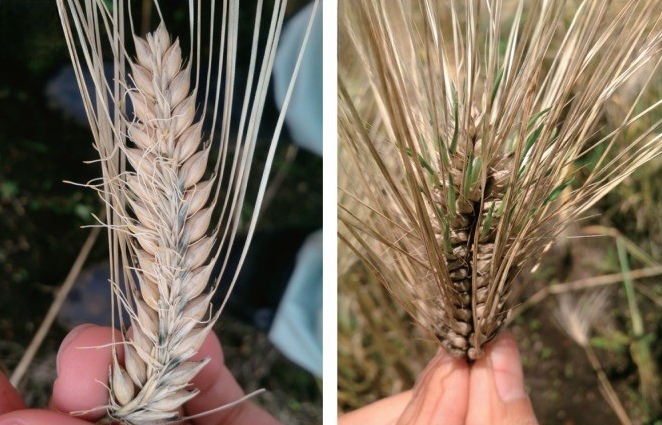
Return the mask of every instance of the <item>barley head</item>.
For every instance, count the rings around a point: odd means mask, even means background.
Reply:
[[[472,0],[465,2],[424,0],[391,4],[376,0],[363,0],[341,11],[340,18],[353,44],[363,79],[341,71],[338,120],[341,149],[348,151],[351,186],[341,187],[342,199],[352,199],[359,207],[340,203],[340,237],[363,259],[403,307],[453,355],[476,359],[483,355],[483,346],[495,337],[522,290],[518,277],[528,272],[569,219],[575,219],[633,171],[661,151],[658,119],[630,142],[626,151],[615,152],[614,142],[622,131],[640,118],[657,111],[658,104],[635,111],[636,98],[623,121],[606,135],[597,131],[605,104],[619,87],[648,62],[657,73],[662,34],[661,3],[653,1],[604,2],[596,0],[581,1],[570,18],[565,0],[527,1]],[[576,165],[593,157],[590,171]]]

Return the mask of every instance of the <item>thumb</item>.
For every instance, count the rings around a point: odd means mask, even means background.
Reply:
[[[538,423],[529,398],[525,391],[523,374],[518,347],[512,335],[503,332],[488,350],[487,355],[477,361],[471,368],[469,388],[469,406],[466,425],[482,424],[505,425],[537,425]]]

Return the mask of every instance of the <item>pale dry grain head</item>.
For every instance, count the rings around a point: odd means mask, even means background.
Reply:
[[[586,347],[590,342],[591,330],[605,314],[608,310],[609,304],[609,290],[604,289],[585,293],[580,296],[572,293],[566,293],[562,294],[557,297],[558,303],[557,307],[554,311],[554,317],[559,326],[581,347]]]
[[[362,0],[341,11],[342,31],[348,32],[364,74],[360,76],[341,73],[339,100],[339,140],[351,159],[350,178],[352,184],[340,189],[344,197],[358,201],[360,206],[340,203],[340,237],[358,253],[407,311],[453,355],[476,359],[483,355],[483,347],[495,336],[522,291],[515,278],[529,271],[569,219],[575,219],[639,166],[660,153],[659,115],[619,153],[612,149],[621,132],[642,117],[659,112],[657,103],[634,113],[635,98],[626,108],[627,114],[614,130],[605,135],[597,128],[610,95],[647,63],[649,75],[657,73],[662,42],[661,3],[654,1],[607,2],[588,0],[579,3],[573,16],[562,0],[509,2],[481,0],[443,2],[423,0],[393,4],[376,0]],[[368,84],[378,116],[364,114],[362,87]],[[578,161],[595,158],[587,171],[577,166]]]
[[[628,425],[632,424],[627,412],[620,401],[590,343],[591,331],[608,309],[610,292],[607,288],[591,292],[585,292],[580,296],[573,293],[564,293],[557,297],[558,304],[554,314],[554,318],[561,329],[567,333],[575,342],[583,348],[591,365],[596,373],[604,397],[618,417],[622,424]]]
[[[215,17],[216,2],[189,1],[191,54],[188,60],[183,56],[179,42],[168,33],[156,1],[161,22],[157,29],[143,37],[137,35],[129,8],[123,1],[114,0],[109,9],[103,0],[57,0],[61,18],[102,165],[103,177],[94,184],[107,206],[113,307],[128,312],[129,323],[120,323],[125,338],[113,346],[113,363],[109,372],[108,418],[131,424],[167,423],[181,420],[180,407],[199,392],[189,383],[209,360],[191,361],[224,308],[213,308],[210,301],[224,275],[230,255],[240,252],[239,266],[226,279],[234,286],[255,227],[289,97],[289,93],[272,137],[265,168],[261,172],[259,188],[249,223],[241,223],[241,208],[245,201],[247,182],[253,178],[252,159],[273,62],[284,15],[285,2],[275,1],[262,58],[258,57],[262,8],[262,1],[258,1],[246,87],[235,87],[239,15],[239,0],[222,1],[222,21],[203,29],[199,22],[202,14]],[[238,126],[230,128],[233,98],[240,95],[244,102]],[[104,78],[104,56],[111,48],[115,78],[109,83]],[[209,37],[208,68],[200,68],[203,32]],[[247,243],[235,247],[234,238],[241,226],[247,229]],[[217,91],[203,92],[204,104],[195,103],[201,82]],[[211,272],[218,260],[222,274],[210,282]],[[218,81],[211,80],[212,66],[218,66]],[[211,129],[203,130],[203,120],[210,115]],[[93,84],[85,83],[85,68],[92,76]],[[124,362],[119,362],[118,345],[122,346]],[[126,26],[132,37],[126,40]],[[129,103],[134,113],[126,112]]]
[[[210,298],[214,291],[206,289],[214,263],[209,261],[216,235],[207,235],[214,204],[208,205],[213,180],[201,181],[207,167],[210,144],[201,145],[201,122],[195,123],[195,92],[190,91],[190,65],[183,67],[181,51],[178,40],[173,42],[162,23],[157,30],[143,39],[135,37],[136,59],[129,64],[134,85],[127,93],[135,110],[135,117],[127,126],[128,137],[122,147],[133,171],[125,171],[123,192],[133,215],[123,217],[129,242],[128,251],[136,270],[137,285],[130,287],[125,308],[130,312],[132,335],[124,350],[125,368],[115,363],[110,383],[112,417],[131,422],[150,420],[168,420],[176,417],[177,408],[196,394],[197,390],[188,389],[188,384],[207,361],[192,362],[188,359],[198,350],[215,318],[211,316]]]

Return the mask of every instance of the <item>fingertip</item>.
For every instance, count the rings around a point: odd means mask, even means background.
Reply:
[[[76,340],[81,332],[84,332],[85,330],[95,326],[91,324],[82,324],[77,326],[68,333],[60,345],[58,352],[56,356],[56,368],[59,369],[60,367],[60,363],[61,353],[67,351],[72,342]]]
[[[0,415],[12,411],[26,408],[26,406],[18,392],[1,371],[0,374]]]
[[[437,351],[431,363],[434,362],[441,364],[448,363],[454,363],[454,366],[463,369],[468,369],[468,364],[464,357],[457,357],[450,354],[444,347],[440,346]]]
[[[505,402],[516,400],[528,397],[525,391],[523,369],[521,363],[519,350],[516,342],[511,333],[503,332],[493,345],[488,355],[491,360],[495,383],[499,397]]]
[[[243,390],[236,381],[224,363],[223,351],[219,340],[216,334],[211,332],[207,337],[195,356],[190,359],[197,362],[209,357],[209,361],[205,366],[192,380],[192,385],[200,391],[196,397],[185,404],[185,413],[190,416],[203,415],[192,422],[198,425],[209,425],[221,423],[228,424],[239,424],[252,423],[264,425],[274,425],[280,423],[265,411],[249,401],[243,402],[227,410],[220,410],[210,414],[206,414],[222,406],[236,401],[244,396]]]
[[[469,367],[465,359],[454,357],[442,348],[429,363],[418,379],[413,389],[411,400],[403,411],[397,423],[402,424],[437,423],[462,424],[466,415],[468,398]]]
[[[112,341],[121,341],[121,333],[113,328],[83,325],[74,329],[65,339],[61,345],[57,359],[57,377],[54,383],[51,405],[54,409],[64,412],[88,412],[78,416],[83,419],[92,420],[100,419],[105,412],[98,407],[108,405],[108,372],[112,359]],[[119,355],[123,354],[122,345],[116,345]]]
[[[470,424],[519,425],[533,425],[538,423],[530,400],[525,390],[523,372],[518,348],[514,337],[508,333],[502,333],[487,347],[486,355],[475,362],[471,369],[469,397],[469,406],[466,423]]]
[[[205,391],[210,387],[215,384],[216,378],[224,368],[224,357],[221,344],[217,336],[214,332],[210,332],[196,354],[190,359],[193,361],[200,361],[209,358],[209,362],[204,367],[192,380],[192,384],[201,391]]]

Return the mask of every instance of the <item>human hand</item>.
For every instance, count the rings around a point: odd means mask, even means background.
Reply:
[[[119,332],[110,328],[88,325],[81,325],[70,332],[61,345],[57,357],[57,377],[54,384],[50,410],[42,409],[26,409],[23,401],[5,377],[0,372],[0,425],[33,425],[44,424],[75,425],[87,425],[102,418],[106,412],[102,409],[90,410],[108,403],[107,388],[103,385],[108,385],[108,368],[111,363],[111,350],[112,332],[116,333],[115,338],[121,339]],[[221,345],[215,334],[211,333],[204,342],[194,360],[210,357],[210,361],[193,380],[193,385],[200,390],[199,394],[184,405],[183,416],[196,415],[237,400],[245,394],[225,365]],[[280,423],[252,402],[246,401],[228,409],[219,411],[187,422],[193,425],[225,425],[248,424],[275,425]],[[74,411],[90,411],[84,414],[74,416],[64,413]],[[121,344],[116,347],[121,358]]]
[[[469,367],[465,359],[456,359],[441,349],[424,370],[413,389],[378,401],[339,418],[339,425],[383,425],[387,424],[408,425],[487,425],[537,425],[538,423],[530,401],[524,389],[523,373],[518,349],[514,338],[509,333],[502,333],[487,349],[486,355]]]

